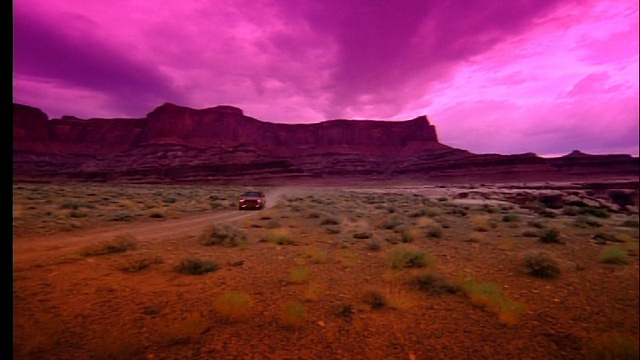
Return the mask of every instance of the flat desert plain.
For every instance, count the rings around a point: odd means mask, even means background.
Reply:
[[[13,183],[13,351],[15,359],[537,359],[637,359],[639,327],[638,208],[616,209],[592,198],[580,201],[581,193],[566,194],[566,205],[548,208],[536,200],[535,190],[495,185],[330,186],[262,187],[267,196],[267,208],[259,211],[237,211],[235,198],[252,187],[203,185],[48,184]]]

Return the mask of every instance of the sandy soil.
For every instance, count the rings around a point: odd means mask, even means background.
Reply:
[[[453,193],[417,193],[411,189],[360,189],[356,191],[305,188],[271,191],[268,209],[261,211],[212,210],[175,219],[167,218],[115,225],[106,221],[75,230],[40,235],[18,230],[14,239],[14,359],[545,359],[584,359],[603,353],[608,337],[635,339],[639,338],[638,229],[618,226],[631,215],[615,214],[598,229],[573,228],[570,217],[543,218],[525,209],[494,202],[487,204],[458,204],[440,199]],[[454,283],[470,278],[497,286],[509,301],[523,305],[524,310],[513,317],[461,293],[434,294],[417,290],[410,280],[427,273],[440,275]],[[630,261],[625,265],[607,264],[598,261],[603,247],[610,245],[591,241],[595,231],[623,234]],[[523,255],[533,250],[550,251],[558,261],[561,274],[552,280],[530,276],[523,265]],[[230,224],[247,234],[247,244],[237,247],[203,246],[200,237],[208,226]],[[432,267],[392,270],[388,263],[389,255],[398,247],[421,250],[437,262]],[[90,256],[81,255],[82,248],[112,240],[121,233],[135,237],[137,247],[124,253]],[[402,214],[416,232],[409,244],[394,244],[384,240],[396,234],[380,225],[392,215]],[[214,259],[222,268],[200,276],[177,273],[174,266],[185,258]],[[547,244],[523,235],[531,221],[560,228],[562,243]],[[214,306],[221,295],[235,290],[251,298],[238,314]],[[122,271],[125,265],[148,255],[163,259],[138,272]],[[437,210],[437,215],[411,217],[418,203]],[[294,245],[281,245],[265,240],[276,233],[294,240]],[[372,292],[383,296],[386,304],[377,309],[366,296]],[[476,232],[474,221],[491,219],[492,227]],[[443,232],[437,237],[424,235],[434,221]],[[499,219],[506,214],[516,214],[522,220],[510,224]],[[338,217],[339,225],[322,225],[327,216]],[[355,233],[370,232],[372,239],[355,239]],[[448,212],[463,206],[466,216]],[[295,270],[304,269],[307,276],[295,277]]]

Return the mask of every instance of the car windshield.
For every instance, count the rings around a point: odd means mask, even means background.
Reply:
[[[260,197],[262,196],[260,192],[246,192],[244,195],[244,196],[249,197]]]

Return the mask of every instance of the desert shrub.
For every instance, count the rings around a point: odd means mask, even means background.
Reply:
[[[520,217],[518,215],[514,214],[505,214],[507,215],[503,215],[501,221],[504,222],[510,223],[513,222],[518,222],[520,221]]]
[[[395,230],[398,226],[402,226],[405,225],[405,220],[403,216],[399,215],[394,215],[383,221],[380,226],[381,228],[389,230]]]
[[[460,290],[458,286],[450,282],[445,278],[443,276],[431,273],[415,276],[411,281],[411,284],[416,287],[419,291],[426,292],[432,294],[443,294],[447,293],[452,294],[456,293]]]
[[[78,210],[71,210],[68,215],[69,217],[74,218],[84,218],[88,216],[89,215],[85,212]]]
[[[573,225],[580,228],[595,227],[602,227],[602,224],[598,221],[597,220],[585,215],[578,215],[573,222]]]
[[[638,228],[640,225],[638,219],[630,219],[623,221],[621,225],[625,227],[636,228]]]
[[[315,211],[311,211],[307,216],[307,218],[320,218],[322,214],[319,212]]]
[[[487,283],[479,283],[472,278],[468,278],[463,280],[460,286],[461,291],[474,303],[487,309],[497,314],[501,322],[505,324],[515,324],[526,309],[525,305],[516,301],[507,298],[503,293],[502,289],[498,285]]]
[[[431,238],[438,238],[442,237],[442,229],[440,226],[436,225],[432,225],[427,227],[427,236]]]
[[[367,249],[373,251],[378,251],[383,248],[382,247],[380,244],[380,242],[376,240],[369,240],[367,243]]]
[[[296,327],[300,325],[304,321],[305,315],[305,310],[304,305],[297,301],[288,301],[282,308],[280,314],[280,318],[284,326],[289,327]]]
[[[358,239],[368,239],[372,237],[372,234],[367,232],[358,232],[353,235],[353,238]]]
[[[446,213],[452,215],[456,216],[463,217],[467,216],[468,213],[467,212],[464,208],[458,207],[452,207],[446,211]]]
[[[244,232],[233,226],[228,224],[224,224],[222,225],[216,225],[207,229],[201,234],[200,239],[201,243],[206,246],[210,246],[217,245],[229,247],[234,247],[245,244],[247,242],[247,238]]]
[[[362,296],[362,301],[373,309],[381,309],[387,305],[387,301],[382,293],[374,290],[370,290],[365,292]]]
[[[562,208],[562,214],[568,216],[575,216],[580,214],[580,210],[578,207],[574,206],[566,206]]]
[[[340,224],[340,220],[338,218],[331,216],[327,216],[322,219],[320,223],[322,225],[338,225]]]
[[[173,197],[163,197],[162,202],[168,204],[172,204],[177,202],[177,199]]]
[[[131,250],[135,249],[137,246],[136,238],[132,235],[128,234],[118,234],[113,240],[84,248],[81,252],[82,255],[86,257],[93,256],[98,256],[117,253],[122,253]]]
[[[407,230],[406,229],[399,232],[399,238],[402,243],[409,243],[413,241],[416,237],[415,231]]]
[[[224,201],[220,200],[213,200],[210,205],[212,210],[224,209],[224,208],[228,207],[228,203]]]
[[[167,215],[162,211],[158,210],[151,210],[148,214],[149,217],[152,218],[163,218]]]
[[[233,320],[245,317],[250,313],[251,307],[251,296],[243,292],[233,291],[227,291],[216,297],[213,301],[213,307],[216,312],[229,320]]]
[[[119,213],[115,213],[111,218],[110,221],[130,221],[134,220],[135,216],[132,214],[128,212],[117,212]]]
[[[422,208],[410,213],[409,216],[414,218],[419,217],[425,217],[423,216],[430,217],[434,217],[439,215],[440,214],[438,210],[433,208]]]
[[[527,237],[538,237],[538,232],[536,232],[531,230],[527,230],[522,233],[522,236]]]
[[[268,229],[273,229],[281,227],[282,225],[280,222],[274,219],[272,219],[268,221],[265,227]]]
[[[142,270],[154,264],[160,264],[164,262],[160,256],[149,254],[142,254],[125,260],[123,264],[120,266],[120,270],[126,272],[137,272]]]
[[[165,345],[185,344],[195,340],[199,336],[207,329],[207,322],[200,313],[194,312],[176,319],[166,319],[160,323],[155,332],[157,338],[159,342]],[[140,357],[123,357],[120,359],[136,359]]]
[[[600,253],[600,260],[602,263],[613,264],[628,264],[628,255],[626,250],[616,244],[615,246],[609,246],[602,249]]]
[[[276,231],[267,235],[266,240],[267,242],[278,245],[293,245],[296,243],[295,242],[287,232],[281,231]]]
[[[549,252],[543,251],[536,251],[524,254],[524,259],[525,265],[528,270],[529,274],[537,277],[546,278],[554,278],[558,276],[560,272],[560,269],[556,260],[552,256]]]
[[[592,216],[600,218],[609,218],[610,214],[604,209],[596,207],[588,206],[587,207],[583,207],[579,209],[579,214],[589,215]]]
[[[326,250],[315,248],[306,248],[304,254],[305,258],[309,259],[312,263],[326,263],[328,259],[328,253]]]
[[[208,260],[193,258],[187,258],[180,261],[175,267],[175,271],[185,274],[194,275],[200,275],[219,270],[219,266],[216,262]]]
[[[293,269],[290,273],[290,281],[294,283],[299,284],[306,282],[308,280],[310,273],[309,269],[305,267],[300,266]]]
[[[413,268],[421,268],[434,265],[434,260],[426,255],[425,253],[406,248],[395,248],[389,255],[388,262],[389,260],[389,265],[392,269]]]
[[[541,229],[545,228],[545,224],[543,222],[535,220],[531,220],[527,222],[527,225],[532,227],[535,228]]]
[[[560,231],[554,228],[548,228],[550,229],[545,229],[539,232],[538,237],[541,242],[546,243],[560,243]]]
[[[338,234],[342,231],[341,230],[339,227],[326,227],[325,230],[326,233],[329,234],[333,235]]]
[[[355,313],[353,307],[353,305],[347,303],[345,304],[340,304],[337,309],[335,313],[336,313],[336,316],[346,318],[350,321]]]
[[[592,236],[594,237],[592,238],[599,240],[599,241],[612,242],[624,242],[624,240],[623,240],[616,235],[602,232],[598,232]]]
[[[637,339],[619,334],[606,334],[595,338],[589,346],[586,346],[585,355],[585,360],[635,360],[640,359],[638,343]]]
[[[472,228],[474,231],[481,232],[488,232],[491,227],[488,216],[482,215],[475,215],[471,217]]]
[[[86,208],[91,209],[96,207],[92,204],[82,200],[76,199],[71,199],[64,202],[60,205],[60,209],[66,209],[77,210],[81,208]]]
[[[557,213],[551,210],[547,209],[539,209],[537,212],[540,216],[548,218],[553,218],[557,217]]]

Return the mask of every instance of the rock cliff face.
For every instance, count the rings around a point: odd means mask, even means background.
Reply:
[[[449,180],[472,181],[494,180],[507,181],[557,179],[569,177],[638,176],[638,159],[625,155],[610,155],[598,156],[575,153],[560,158],[545,159],[532,154],[511,155],[475,154],[439,143],[435,128],[425,116],[405,121],[333,120],[312,124],[279,124],[264,122],[244,115],[241,109],[230,106],[219,106],[198,110],[166,103],[152,111],[143,119],[80,119],[70,116],[50,120],[40,109],[14,103],[14,179],[39,181],[72,180],[155,182],[166,181],[271,181],[330,178],[389,180]]]

